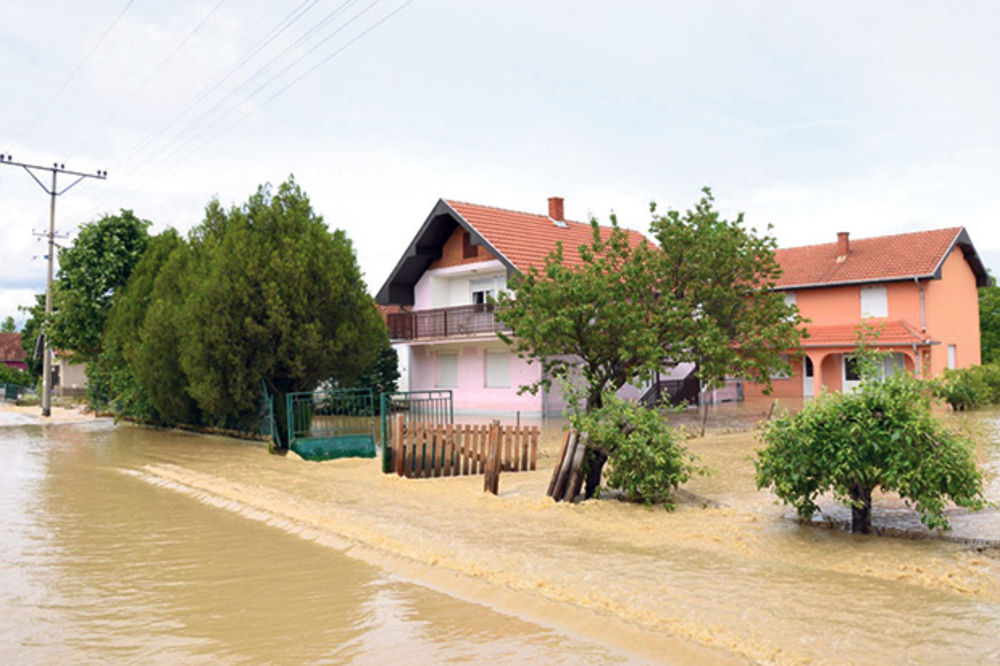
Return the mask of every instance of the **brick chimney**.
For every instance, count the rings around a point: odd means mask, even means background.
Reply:
[[[849,232],[838,232],[837,239],[838,248],[837,255],[837,261],[840,262],[844,261],[849,253]]]
[[[549,217],[556,222],[564,222],[564,201],[562,197],[548,197],[548,203]]]

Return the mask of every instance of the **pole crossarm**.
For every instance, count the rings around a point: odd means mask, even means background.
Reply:
[[[98,170],[93,173],[87,173],[65,169],[65,164],[55,163],[50,167],[14,161],[10,154],[0,154],[0,165],[18,166],[23,168],[50,197],[50,223],[47,235],[48,239],[47,272],[45,310],[45,320],[42,324],[42,334],[44,338],[43,375],[42,416],[47,417],[51,415],[52,371],[52,351],[47,330],[52,311],[52,286],[54,265],[55,213],[56,198],[68,191],[80,182],[88,178],[103,180],[107,179],[107,170]],[[75,180],[60,190],[58,186],[58,174],[76,176]],[[35,170],[51,173],[52,180],[51,187],[47,187],[35,173]]]

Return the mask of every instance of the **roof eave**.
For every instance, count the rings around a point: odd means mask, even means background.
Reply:
[[[428,234],[435,220],[445,214],[470,234],[471,242],[486,248],[506,266],[509,272],[518,270],[514,264],[483,236],[443,198],[440,197],[387,279],[376,295],[375,300],[379,305],[413,305],[414,301],[413,289],[417,280],[411,282],[399,279],[408,261],[415,260],[425,263],[421,275],[435,258],[440,257],[440,245],[421,243]]]

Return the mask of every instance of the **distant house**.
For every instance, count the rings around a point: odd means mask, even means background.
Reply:
[[[565,220],[563,198],[549,198],[548,216],[439,199],[375,298],[386,314],[392,340],[401,360],[401,390],[453,389],[455,411],[462,413],[510,413],[518,410],[527,416],[558,414],[565,407],[558,390],[518,395],[518,387],[540,379],[540,366],[518,359],[495,335],[502,325],[495,320],[489,298],[508,288],[509,278],[532,267],[542,268],[548,255],[561,240],[567,265],[581,265],[578,247],[591,242],[591,225]],[[631,232],[635,244],[645,239],[641,234]]]
[[[867,324],[880,333],[870,344],[884,353],[881,371],[887,375],[902,369],[924,376],[937,376],[946,368],[964,367],[980,363],[979,313],[977,288],[988,283],[987,273],[964,227],[943,229],[852,240],[847,233],[839,233],[836,242],[777,250],[777,258],[784,272],[776,286],[807,320],[808,337],[802,341],[804,357],[794,361],[792,375],[772,378],[775,397],[796,398],[815,396],[822,390],[851,390],[859,381],[857,369],[848,356],[854,349],[859,328]],[[760,394],[760,386],[748,384],[745,388],[746,395]]]
[[[21,333],[0,333],[0,363],[9,367],[21,370],[26,370],[27,368],[25,352],[21,344]]]
[[[86,392],[87,387],[86,364],[75,362],[71,353],[66,351],[56,349],[53,355],[53,392],[60,397],[82,397]]]

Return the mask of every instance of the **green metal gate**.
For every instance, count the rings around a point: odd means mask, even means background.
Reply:
[[[375,457],[376,423],[373,392],[369,389],[333,389],[311,392],[296,392],[286,394],[287,434],[288,447],[305,459],[317,461],[348,457]]]
[[[382,455],[382,471],[390,474],[393,416],[403,414],[407,423],[424,423],[438,425],[454,423],[453,395],[451,390],[424,390],[416,391],[385,393],[381,394],[380,402]]]

